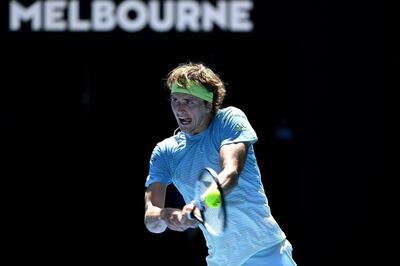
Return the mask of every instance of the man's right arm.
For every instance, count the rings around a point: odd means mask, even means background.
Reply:
[[[148,187],[145,193],[145,217],[144,222],[146,227],[150,232],[155,233],[161,233],[165,231],[167,227],[167,223],[163,220],[163,211],[165,200],[167,185],[159,183],[154,183]]]
[[[167,185],[160,183],[152,183],[147,189],[145,195],[145,217],[144,221],[147,229],[153,233],[162,233],[168,228],[174,231],[184,231],[190,228],[195,228],[199,225],[196,221],[188,219],[186,212],[181,209],[177,208],[164,208],[166,193]]]

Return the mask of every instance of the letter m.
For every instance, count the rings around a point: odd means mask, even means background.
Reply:
[[[16,1],[10,1],[10,9],[9,26],[11,31],[19,31],[21,28],[21,22],[27,22],[31,21],[31,28],[33,31],[37,31],[41,29],[41,2],[36,2],[31,5],[32,6],[26,7],[22,5]]]

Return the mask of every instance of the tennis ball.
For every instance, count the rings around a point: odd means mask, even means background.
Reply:
[[[208,207],[212,208],[216,208],[220,207],[220,206],[222,202],[222,198],[219,190],[215,189],[216,190],[211,191],[206,195],[205,199],[205,203]]]

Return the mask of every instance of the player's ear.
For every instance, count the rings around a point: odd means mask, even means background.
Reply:
[[[212,103],[208,102],[206,102],[206,107],[209,112],[212,112],[212,105],[213,107]]]

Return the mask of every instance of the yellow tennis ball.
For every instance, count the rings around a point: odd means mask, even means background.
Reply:
[[[216,208],[220,207],[220,206],[222,202],[222,198],[219,190],[215,189],[216,190],[211,191],[206,195],[205,199],[205,203],[208,207],[212,208]]]

